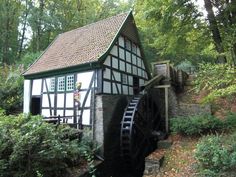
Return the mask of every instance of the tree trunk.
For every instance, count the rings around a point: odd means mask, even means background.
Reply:
[[[18,60],[22,57],[21,56],[23,49],[23,45],[25,38],[26,27],[28,15],[29,14],[28,1],[29,0],[25,0],[26,5],[24,18],[23,23],[22,33],[21,37],[19,50],[18,53],[18,58],[17,56]]]
[[[8,64],[10,64],[9,53],[9,41],[10,25],[10,15],[8,14],[10,14],[9,10],[10,12],[9,5],[10,7],[9,1],[6,1],[6,22],[5,27],[6,25],[5,37],[3,45],[4,45],[3,50],[3,63]]]
[[[219,54],[223,54],[224,52],[224,48],[223,48],[221,36],[219,30],[215,16],[214,11],[213,13],[213,8],[212,4],[210,0],[204,0],[205,6],[207,13],[208,20],[209,22],[209,26],[213,36],[212,35],[216,48],[216,49]],[[226,62],[226,58],[227,57],[219,55],[221,56],[218,57],[218,62],[221,63],[226,63],[227,61]]]
[[[42,33],[41,35],[42,27],[42,19],[45,3],[44,5],[44,0],[40,0],[40,5],[39,9],[40,7],[39,11],[40,9],[39,16],[37,30],[37,39],[36,46],[36,50],[39,51],[41,50],[41,44],[40,46],[41,42],[41,39],[42,35],[41,37]]]

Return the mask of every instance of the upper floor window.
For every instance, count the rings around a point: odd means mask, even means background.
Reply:
[[[54,91],[55,89],[55,78],[51,78],[50,80],[49,91]]]
[[[66,89],[69,90],[73,90],[74,88],[74,75],[71,75],[67,76],[67,85]]]
[[[58,89],[56,90],[60,91],[64,91],[65,89],[65,77],[58,77]]]

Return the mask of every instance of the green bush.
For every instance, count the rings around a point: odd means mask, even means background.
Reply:
[[[6,114],[10,114],[14,113],[19,112],[22,110],[23,100],[23,78],[21,74],[23,70],[23,68],[22,67],[10,66],[4,65],[6,66],[0,66],[0,100],[1,100],[0,104],[0,108],[5,110],[6,112]]]
[[[194,116],[182,117],[172,118],[170,122],[170,127],[171,131],[175,133],[179,133],[185,135],[199,135],[212,132],[218,130],[222,129],[224,126],[224,122],[223,122],[217,118],[211,115],[198,115]]]
[[[214,102],[217,98],[228,97],[236,94],[236,81],[235,77],[236,75],[235,68],[227,64],[219,64],[201,63],[203,64],[199,64],[199,70],[197,76],[195,80],[195,88],[197,92],[204,91],[208,93],[201,101],[205,103],[208,102]]]
[[[195,157],[198,161],[200,166],[203,170],[204,173],[209,172],[217,174],[222,172],[231,170],[236,168],[236,134],[233,134],[233,135],[226,137],[222,135],[213,136],[213,135],[202,138],[200,142],[197,145],[196,151],[195,153]]]
[[[231,129],[236,128],[236,113],[231,113],[233,112],[229,113],[226,117],[225,122],[225,128],[227,129]]]
[[[18,117],[10,116],[1,116],[0,121],[0,176],[5,177],[19,176],[22,177],[34,177],[40,174],[45,177],[60,176],[66,172],[66,168],[80,164],[81,159],[85,160],[85,154],[91,154],[93,151],[93,145],[91,141],[86,139],[79,142],[78,139],[71,138],[75,134],[77,130],[64,126],[59,126],[57,129],[54,125],[43,122],[41,116],[31,117],[32,116],[19,115]]]

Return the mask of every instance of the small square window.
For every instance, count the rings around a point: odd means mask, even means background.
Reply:
[[[56,90],[60,91],[64,91],[65,89],[65,77],[58,77],[58,89]]]
[[[67,77],[67,88],[65,89],[70,90],[74,90],[74,75],[70,75],[68,76]]]
[[[55,78],[51,78],[50,80],[49,91],[53,92],[55,89]]]

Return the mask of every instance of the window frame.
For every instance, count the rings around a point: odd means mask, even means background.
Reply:
[[[64,92],[65,90],[65,76],[60,76],[62,77],[58,77],[57,82],[58,80],[57,91],[60,92]],[[63,89],[60,89],[60,86],[63,86]],[[63,83],[63,85],[60,85],[60,83]],[[63,82],[60,81],[62,78]]]
[[[69,91],[73,91],[74,89],[75,82],[74,81],[74,75],[67,75],[66,78],[66,90]],[[72,78],[72,80],[69,80],[69,78]]]

